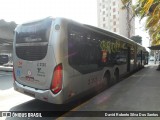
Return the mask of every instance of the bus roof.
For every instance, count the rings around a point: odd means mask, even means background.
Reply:
[[[34,23],[48,19],[54,19],[52,20],[59,19],[66,20],[71,22],[74,23],[78,24],[84,27],[86,27],[94,31],[97,31],[105,35],[107,34],[107,35],[121,40],[129,43],[134,44],[138,46],[143,48],[144,49],[146,48],[144,47],[138,43],[137,43],[130,39],[126,37],[110,31],[104,30],[104,29],[89,25],[80,23],[70,19],[58,17],[57,18],[53,18],[49,16],[49,17],[44,18],[42,19],[31,21],[21,24],[22,25],[30,24],[36,22]]]

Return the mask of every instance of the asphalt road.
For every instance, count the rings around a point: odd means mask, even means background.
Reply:
[[[10,72],[4,72],[0,71],[0,111],[53,111],[53,113],[57,115],[57,111],[61,111],[63,112],[59,112],[59,116],[57,117],[39,118],[35,118],[33,119],[40,120],[52,120],[56,119],[67,112],[71,110],[77,106],[81,104],[92,96],[86,96],[86,97],[74,102],[66,104],[65,106],[63,105],[58,105],[45,102],[38,100],[23,94],[19,93],[15,91],[14,92],[13,86],[13,82],[12,73]],[[1,117],[0,120],[2,119],[11,120],[32,120],[33,118],[26,118],[8,117]]]
[[[40,101],[30,97],[14,91],[12,86],[13,82],[11,73],[0,73],[0,111],[67,111],[63,113],[58,117],[42,118],[45,120],[45,119],[49,120],[58,119],[68,119],[66,120],[74,119],[78,120],[82,119],[86,120],[91,119],[95,119],[95,120],[99,119],[106,120],[106,119],[111,120],[137,120],[141,119],[146,120],[159,120],[160,118],[160,117],[140,117],[85,117],[75,117],[75,116],[74,112],[68,112],[71,111],[160,111],[160,79],[159,74],[160,76],[160,71],[156,70],[157,66],[151,63],[151,64],[142,69],[138,72],[135,73],[129,77],[123,80],[117,84],[104,91],[103,91],[95,96],[89,96],[77,101],[65,105],[56,105]],[[16,118],[9,118],[9,117],[5,119],[8,120],[20,120]],[[33,120],[30,118],[23,118],[23,120]]]

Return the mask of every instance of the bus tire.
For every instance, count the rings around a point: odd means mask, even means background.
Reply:
[[[114,73],[115,77],[115,81],[118,82],[119,82],[120,78],[119,77],[119,72],[118,68],[117,68]]]
[[[108,88],[110,85],[111,80],[110,82],[111,79],[110,72],[108,70],[104,75],[103,79],[105,82],[105,88],[106,86]]]

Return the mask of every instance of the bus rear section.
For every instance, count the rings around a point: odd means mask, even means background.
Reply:
[[[63,103],[62,88],[62,78],[63,74],[62,71],[63,67],[62,64],[56,64],[56,61],[54,57],[54,51],[53,47],[50,43],[51,29],[52,24],[54,24],[54,20],[50,18],[47,18],[40,21],[29,23],[23,24],[17,27],[15,32],[14,49],[14,59],[13,57],[14,65],[13,75],[14,77],[14,89],[19,92],[23,93],[41,100],[53,103],[59,104]]]

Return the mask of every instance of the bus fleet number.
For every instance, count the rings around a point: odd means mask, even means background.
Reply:
[[[88,85],[99,84],[99,79],[98,81],[97,77],[93,77],[93,78],[88,79]]]

